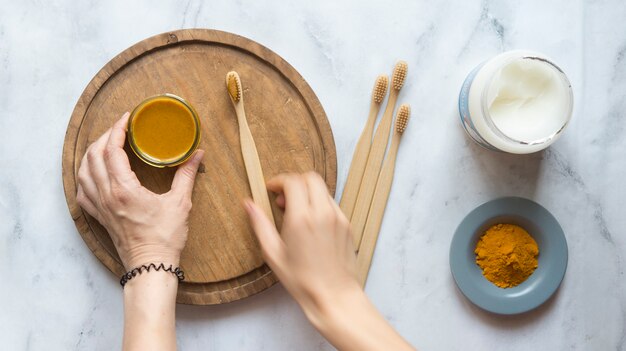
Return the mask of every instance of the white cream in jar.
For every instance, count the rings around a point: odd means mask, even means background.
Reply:
[[[573,98],[571,86],[564,72],[544,55],[527,51],[510,51],[501,54],[487,61],[476,68],[468,75],[462,87],[459,99],[459,109],[463,125],[468,134],[479,144],[489,149],[519,154],[532,153],[546,148],[559,137],[571,118],[573,103]]]

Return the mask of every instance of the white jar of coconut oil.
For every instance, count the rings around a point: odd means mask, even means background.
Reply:
[[[462,87],[459,98],[459,109],[462,123],[467,133],[474,141],[488,149],[518,154],[537,152],[547,147],[559,138],[571,118],[573,106],[573,96],[570,82],[562,69],[542,54],[528,51],[509,51],[494,57],[475,68],[467,77]]]

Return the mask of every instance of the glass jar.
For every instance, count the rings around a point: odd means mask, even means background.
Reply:
[[[521,50],[502,53],[476,67],[467,77],[462,86],[459,97],[459,109],[462,125],[469,136],[476,142],[487,149],[518,154],[532,153],[544,149],[557,140],[571,119],[573,107],[573,95],[571,85],[563,70],[542,54]]]
[[[159,168],[176,166],[184,162],[192,155],[199,145],[201,137],[201,126],[199,117],[194,108],[181,97],[167,93],[150,97],[141,102],[131,113],[128,123],[128,139],[131,149],[141,160],[150,165]]]

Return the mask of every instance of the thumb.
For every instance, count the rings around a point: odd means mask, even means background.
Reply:
[[[250,199],[244,199],[244,207],[249,217],[251,224],[262,249],[263,255],[268,264],[274,270],[284,251],[284,243],[281,238],[274,225],[268,218],[266,214]]]
[[[204,154],[204,150],[197,150],[192,156],[192,157],[183,164],[179,166],[175,174],[171,187],[171,191],[190,198],[199,166]]]

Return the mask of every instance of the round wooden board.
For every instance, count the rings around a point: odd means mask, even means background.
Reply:
[[[266,179],[283,172],[302,172],[314,170],[323,176],[332,194],[336,185],[336,153],[332,133],[321,104],[309,86],[293,67],[272,51],[253,41],[233,34],[214,30],[190,29],[160,34],[137,43],[114,58],[98,72],[83,92],[72,114],[65,137],[62,168],[65,193],[70,212],[83,239],[101,262],[118,277],[124,270],[110,237],[102,226],[79,207],[76,201],[77,172],[86,149],[126,111],[131,110],[146,97],[167,92],[182,96],[195,107],[201,117],[202,139],[200,146],[206,153],[194,189],[188,241],[181,258],[181,266],[187,279],[180,285],[177,302],[191,304],[218,304],[237,300],[262,291],[277,282],[275,276],[263,262],[258,245],[241,204],[242,198],[251,196],[240,148],[237,118],[224,86],[227,71],[236,70],[242,79],[248,123],[253,134]],[[144,164],[131,152],[127,150],[132,167],[145,187],[161,194],[169,190],[175,169],[157,169]],[[278,227],[282,222],[281,211],[273,204],[273,211]]]

